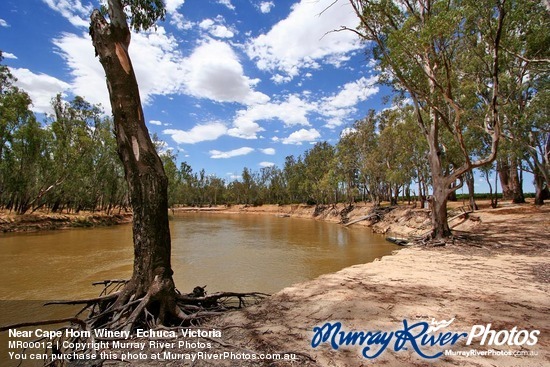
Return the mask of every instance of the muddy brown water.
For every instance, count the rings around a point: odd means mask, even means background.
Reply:
[[[176,286],[183,293],[190,292],[196,285],[207,286],[207,291],[255,291],[273,293],[294,283],[311,279],[323,274],[337,271],[351,265],[369,262],[382,256],[388,255],[399,247],[385,241],[383,236],[372,234],[368,227],[346,228],[337,224],[306,219],[284,218],[268,215],[191,213],[174,216],[171,221],[172,243],[172,261]],[[41,307],[43,301],[49,300],[96,297],[102,288],[91,286],[93,282],[108,279],[128,279],[131,274],[133,254],[131,224],[110,227],[62,230],[47,232],[0,235],[0,325],[31,320],[70,316],[75,308]],[[6,333],[0,333],[0,344],[6,344]]]

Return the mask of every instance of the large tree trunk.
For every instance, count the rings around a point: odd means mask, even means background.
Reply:
[[[523,193],[521,182],[519,178],[517,164],[516,160],[506,157],[498,160],[497,164],[497,168],[499,176],[501,183],[503,198],[505,200],[510,200],[514,203],[524,203],[525,199]]]
[[[467,185],[468,189],[469,197],[469,204],[473,211],[478,210],[478,207],[475,201],[475,184],[473,171],[468,171],[470,172],[465,173],[465,181]]]
[[[535,171],[534,175],[535,193],[535,205],[544,205],[544,200],[548,198],[549,191],[547,186],[545,186],[545,182],[544,178],[536,168]]]
[[[450,191],[444,181],[446,181],[442,175],[433,174],[433,194],[430,199],[432,222],[433,229],[432,234],[432,239],[442,239],[451,236],[451,231],[448,224],[447,204]]]
[[[167,180],[162,163],[149,136],[145,123],[138,86],[128,51],[130,40],[130,34],[123,8],[120,0],[109,0],[109,22],[95,9],[91,16],[90,34],[97,54],[105,72],[114,121],[114,126],[119,156],[123,163],[133,211],[133,231],[134,255],[133,274],[117,301],[115,307],[125,304],[131,299],[144,299],[142,310],[153,302],[157,305],[158,316],[162,319],[168,313],[177,314],[174,299],[176,294],[172,277],[171,258],[171,245],[168,219]],[[138,313],[130,315],[130,328]]]
[[[432,239],[443,239],[451,236],[451,231],[448,224],[447,205],[448,198],[451,191],[450,184],[446,178],[442,169],[441,156],[441,152],[439,146],[439,118],[433,110],[431,114],[432,122],[427,137],[429,148],[428,160],[430,165],[430,169],[432,177],[433,193],[430,204],[431,205],[432,223],[433,228],[432,235]]]

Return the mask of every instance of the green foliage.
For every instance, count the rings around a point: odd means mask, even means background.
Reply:
[[[28,95],[13,85],[14,80],[7,67],[1,67],[0,72],[2,83],[0,99],[0,205],[21,214],[42,207],[47,207],[54,211],[64,210],[101,209],[110,210],[115,206],[126,205],[126,188],[123,178],[123,172],[116,153],[116,146],[112,130],[112,122],[104,117],[101,109],[90,104],[80,97],[76,97],[70,102],[64,102],[59,94],[51,102],[56,115],[49,116],[44,126],[38,122],[30,109],[31,101]]]
[[[129,14],[130,27],[136,31],[151,29],[159,20],[164,20],[166,12],[165,6],[162,0],[122,0],[123,6],[128,10]]]

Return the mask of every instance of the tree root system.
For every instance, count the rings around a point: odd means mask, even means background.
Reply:
[[[131,281],[121,280],[109,280],[93,283],[95,285],[102,285],[103,289],[98,297],[88,299],[53,301],[48,302],[44,305],[83,305],[82,309],[73,317],[14,324],[0,327],[1,331],[17,328],[58,324],[65,324],[56,330],[59,336],[48,340],[52,347],[43,352],[49,356],[46,366],[66,366],[64,359],[54,356],[69,355],[76,352],[82,353],[87,351],[61,347],[65,345],[92,345],[96,337],[93,330],[103,329],[113,333],[108,335],[134,335],[137,329],[152,330],[169,327],[183,328],[200,326],[201,321],[221,314],[228,311],[240,309],[257,303],[269,295],[258,292],[243,293],[235,292],[222,292],[207,294],[204,286],[197,286],[191,293],[183,294],[174,288],[170,277],[169,282],[155,279],[147,292],[140,297],[136,297],[137,292]],[[102,365],[99,360],[97,364],[86,364],[86,366]]]

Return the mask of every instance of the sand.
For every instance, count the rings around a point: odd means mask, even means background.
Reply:
[[[442,247],[417,247],[405,248],[374,263],[354,266],[282,290],[259,305],[212,320],[210,324],[223,330],[223,342],[228,350],[247,350],[261,352],[298,352],[299,361],[293,362],[280,361],[273,365],[344,366],[365,366],[369,365],[400,366],[550,366],[550,306],[549,287],[550,273],[549,250],[550,207],[539,208],[529,205],[511,205],[498,209],[486,209],[475,213],[473,219],[460,220],[455,228],[457,236],[456,243]],[[346,331],[392,331],[403,329],[403,319],[409,324],[455,319],[444,331],[470,333],[474,325],[491,325],[490,330],[540,331],[536,345],[480,345],[479,338],[466,346],[466,338],[459,339],[456,344],[421,349],[430,356],[444,350],[461,351],[477,350],[495,354],[512,352],[518,354],[537,354],[518,356],[495,355],[487,356],[442,356],[433,360],[424,359],[411,349],[395,351],[391,346],[375,359],[366,359],[361,354],[362,346],[344,346],[335,351],[327,342],[312,349],[313,328],[329,322],[340,322]],[[422,227],[422,221],[410,216],[409,220],[400,224],[409,233],[413,227]]]

